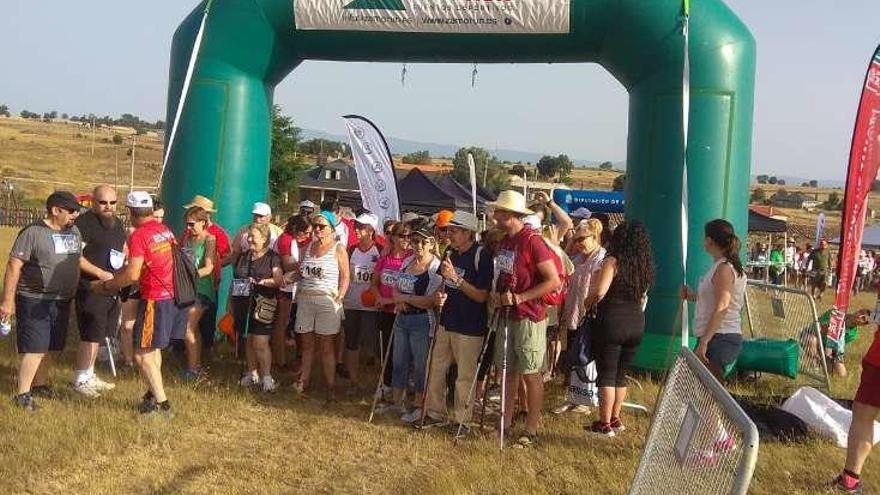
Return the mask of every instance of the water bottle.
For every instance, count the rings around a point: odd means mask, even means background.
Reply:
[[[8,317],[0,319],[0,336],[4,337],[9,335],[12,329],[12,325]]]

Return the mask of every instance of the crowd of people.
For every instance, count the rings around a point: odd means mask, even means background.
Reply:
[[[768,252],[768,246],[761,242],[756,242],[749,251],[749,257],[752,278],[768,281],[776,285],[787,285],[808,291],[814,299],[821,300],[827,288],[836,286],[836,271],[840,253],[830,251],[828,239],[821,239],[815,247],[811,242],[799,245],[792,239],[784,247],[782,243],[773,245]],[[867,290],[874,290],[880,280],[880,252],[862,249],[859,253],[854,276],[853,293],[857,294]]]
[[[71,383],[76,392],[95,398],[115,387],[94,373],[99,346],[119,330],[124,367],[136,367],[148,388],[137,407],[140,414],[172,414],[163,383],[162,350],[180,340],[185,356],[181,379],[194,381],[207,374],[204,351],[212,348],[219,327],[243,363],[239,384],[269,392],[284,390],[276,377],[278,369],[292,370],[291,394],[316,394],[312,373],[318,360],[327,401],[336,401],[337,390],[353,397],[365,395],[362,361],[380,364],[373,411],[423,428],[450,425],[461,436],[472,424],[475,404],[485,404],[493,383],[501,387],[499,429],[503,440],[523,448],[537,444],[546,382],[555,376],[567,377],[579,343],[587,342],[597,370],[598,417],[584,428],[590,433],[611,438],[626,430],[620,410],[627,395],[627,373],[644,335],[647,296],[656,279],[651,243],[643,223],[629,219],[613,226],[607,216],[580,209],[571,216],[541,192],[531,204],[517,191],[504,191],[488,206],[492,220],[485,226],[469,211],[441,211],[429,218],[408,212],[401,221],[384,221],[369,211],[347,211],[332,200],[319,205],[305,200],[282,228],[275,225],[269,204],[254,203],[251,221],[231,237],[211,219],[216,210],[211,199],[199,195],[183,206],[185,230],[176,237],[163,222],[161,206],[147,193],[133,190],[124,200],[131,226],[127,232],[117,214],[118,197],[111,186],[96,187],[90,209],[83,211],[73,194],[57,191],[46,199],[47,218],[21,229],[10,253],[0,311],[0,320],[15,315],[16,343],[21,357],[14,402],[28,412],[38,408],[34,397],[52,397],[46,374],[51,357],[65,349],[70,311],[74,311],[80,336]],[[694,353],[721,379],[742,348],[741,316],[746,280],[740,241],[729,222],[718,218],[704,225],[704,249],[714,262],[694,290],[683,285],[680,297],[695,302],[694,334],[699,339]],[[809,252],[804,270],[810,280],[823,278],[832,265],[825,241]],[[181,269],[191,265],[195,272],[194,303],[180,303]],[[875,390],[860,390],[858,397],[875,416],[880,403]],[[228,294],[220,294],[223,267],[232,274]],[[770,270],[780,262],[788,266],[788,252],[769,256]],[[791,265],[800,267],[801,252],[794,250]],[[579,410],[567,403],[554,412]]]

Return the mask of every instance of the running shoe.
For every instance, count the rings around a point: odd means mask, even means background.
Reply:
[[[102,392],[112,390],[117,386],[114,383],[106,382],[101,379],[96,375],[92,374],[89,379],[89,381],[98,392]]]
[[[557,415],[566,413],[574,409],[575,405],[568,402],[566,402],[561,405],[557,407],[552,410],[552,413]]]
[[[262,378],[261,387],[263,392],[274,392],[277,388],[277,384],[273,377],[269,376],[265,376]]]
[[[31,392],[27,392],[13,396],[13,401],[17,407],[22,409],[27,412],[31,413],[36,411],[38,407],[34,401]]]
[[[161,403],[153,401],[142,402],[139,406],[138,411],[143,417],[154,416],[163,416],[167,418],[173,417],[173,413],[172,413],[170,404],[167,400]]]
[[[248,387],[253,386],[259,383],[259,378],[256,372],[249,372],[244,374],[239,383],[243,387]]]
[[[607,438],[612,438],[616,436],[616,434],[614,430],[609,423],[604,423],[600,421],[595,421],[589,426],[584,426],[587,433]]]
[[[626,430],[626,428],[619,418],[612,417],[611,421],[609,425],[614,431],[617,434],[619,434]]]
[[[180,379],[185,382],[194,382],[198,380],[201,376],[201,370],[188,368],[186,368],[180,371]]]
[[[87,381],[82,381],[71,384],[72,389],[79,394],[89,398],[97,398],[101,396],[100,392],[97,389],[94,384],[91,380],[85,380]]]
[[[418,422],[421,418],[422,412],[421,408],[417,407],[407,413],[404,413],[400,418],[404,423],[411,424]]]
[[[47,385],[38,385],[31,387],[30,394],[33,396],[48,399],[53,399],[57,398],[57,394],[52,388]]]
[[[419,423],[417,420],[414,426],[419,429],[428,429],[436,427],[443,427],[451,424],[447,421],[442,419],[437,419],[433,417],[429,414],[426,414],[423,422]],[[457,423],[454,423],[454,426],[457,427]]]
[[[515,444],[512,446],[515,448],[532,448],[537,446],[538,441],[538,437],[536,433],[523,432],[517,439]]]
[[[375,409],[375,413],[380,414],[390,413],[395,414],[404,412],[402,406],[396,404],[390,403],[379,403]]]
[[[303,394],[305,389],[305,384],[301,381],[298,381],[294,382],[293,387],[294,391],[298,393],[299,394]]]
[[[832,485],[834,490],[841,493],[854,494],[859,494],[863,493],[863,485],[861,481],[845,474],[841,474],[833,480]]]

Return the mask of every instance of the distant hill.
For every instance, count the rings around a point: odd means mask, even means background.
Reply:
[[[415,141],[386,136],[389,142],[392,154],[401,155],[424,150],[428,151],[432,157],[453,157],[461,145],[455,145]],[[543,156],[550,154],[537,152],[502,149],[488,149],[499,159],[504,161],[530,163],[534,164]],[[319,130],[311,129],[302,129],[303,139],[321,138],[335,141],[348,142],[348,137],[344,135],[334,134]],[[571,158],[577,167],[595,167],[601,162],[594,160]],[[625,162],[619,161],[614,163],[614,167],[620,169],[625,168]]]

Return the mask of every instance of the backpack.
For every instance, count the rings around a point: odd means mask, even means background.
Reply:
[[[565,269],[561,256],[554,246],[549,243],[546,238],[534,231],[529,234],[529,242],[531,242],[532,237],[537,235],[544,242],[551,254],[551,258],[557,271],[561,283],[559,288],[541,297],[541,302],[548,306],[561,306],[564,302],[566,298],[568,275],[569,275]],[[530,257],[531,255],[531,248],[528,251]]]
[[[173,278],[174,298],[175,304],[179,307],[186,307],[194,304],[198,298],[197,290],[198,272],[191,254],[184,251],[177,242],[172,242],[171,247],[173,266]]]

